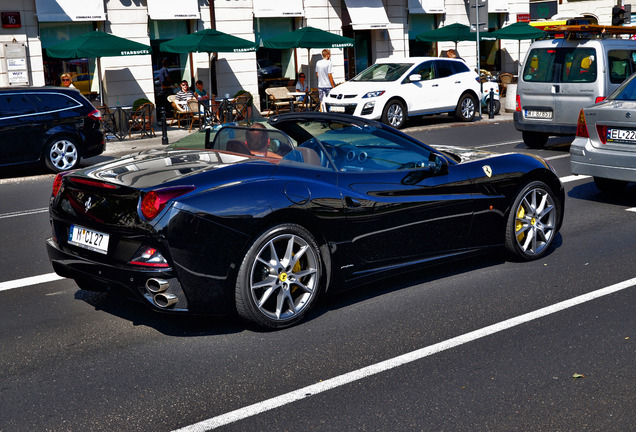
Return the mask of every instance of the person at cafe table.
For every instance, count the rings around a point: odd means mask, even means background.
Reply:
[[[204,89],[204,85],[202,80],[197,80],[195,84],[196,85],[195,94],[196,98],[201,101],[202,100],[208,100],[209,98],[207,91]]]
[[[180,90],[176,93],[176,97],[175,102],[181,106],[185,110],[187,110],[187,101],[191,99],[195,99],[194,93],[189,89],[188,81],[182,80],[180,86]]]

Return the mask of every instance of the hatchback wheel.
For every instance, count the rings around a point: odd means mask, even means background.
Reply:
[[[559,204],[551,188],[541,181],[535,181],[525,186],[516,197],[507,219],[505,238],[505,245],[508,251],[518,258],[526,261],[537,259],[546,254],[557,232],[558,217],[560,213]]]
[[[257,324],[271,328],[284,328],[295,324],[305,316],[317,298],[321,287],[321,270],[322,262],[318,246],[310,233],[300,225],[284,224],[268,229],[253,242],[244,259],[238,272],[235,293],[236,308],[240,316]]]
[[[398,129],[402,128],[406,121],[407,114],[406,109],[403,103],[398,100],[392,100],[387,103],[384,109],[383,113],[382,118],[383,123],[387,124],[393,127]]]
[[[468,94],[464,94],[460,99],[456,108],[455,115],[458,118],[462,121],[469,122],[474,120],[476,113],[476,103],[475,98]]]
[[[45,163],[48,168],[55,172],[60,172],[74,169],[78,165],[80,158],[78,147],[75,139],[67,136],[56,137],[51,140],[45,149],[44,158]]]

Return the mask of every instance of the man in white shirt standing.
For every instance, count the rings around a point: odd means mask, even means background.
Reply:
[[[321,106],[320,107],[321,111],[323,111],[323,99],[330,91],[335,86],[332,74],[332,64],[330,60],[330,50],[326,49],[323,49],[322,54],[322,59],[316,63],[316,72],[318,80],[318,87]]]

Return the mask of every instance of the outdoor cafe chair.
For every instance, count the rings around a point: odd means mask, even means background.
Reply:
[[[268,96],[270,109],[272,106],[275,114],[279,114],[281,112],[290,111],[292,108],[292,104],[295,103],[294,97],[291,95],[286,87],[270,87],[264,90]]]
[[[205,116],[201,112],[199,101],[195,99],[191,99],[187,101],[187,107],[191,114],[191,120],[190,124],[189,133],[190,133],[195,122],[197,122],[200,128],[202,120]]]
[[[129,124],[128,131],[129,137],[130,139],[133,131],[140,131],[140,137],[147,136],[155,136],[155,132],[153,126],[153,122],[154,104],[150,103],[145,103],[138,108],[137,110],[133,111],[128,122]]]

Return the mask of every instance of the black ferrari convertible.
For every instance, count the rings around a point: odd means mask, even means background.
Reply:
[[[305,316],[320,295],[421,266],[456,258],[491,247],[503,247],[517,260],[534,260],[548,253],[564,218],[564,189],[549,163],[535,156],[515,153],[499,154],[454,147],[431,147],[383,124],[346,115],[315,113],[294,113],[271,117],[267,125],[256,124],[248,128],[227,126],[207,136],[205,150],[172,149],[142,152],[55,177],[49,211],[53,234],[46,244],[55,273],[75,280],[81,289],[94,290],[123,287],[156,310],[205,314],[236,313],[264,327],[281,328],[295,324]]]

